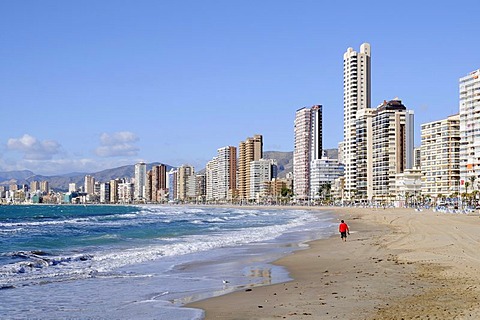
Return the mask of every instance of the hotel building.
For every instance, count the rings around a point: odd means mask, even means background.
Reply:
[[[421,154],[422,190],[422,194],[429,195],[434,199],[441,197],[448,197],[454,193],[459,191],[460,171],[460,117],[457,113],[444,119],[427,123],[421,125]]]
[[[345,190],[351,190],[353,196],[353,190],[357,190],[357,137],[356,139],[357,130],[356,126],[357,122],[357,115],[360,110],[370,108],[371,104],[371,49],[369,43],[363,43],[360,47],[360,52],[353,51],[353,48],[348,48],[343,57],[343,77],[344,93],[343,97],[344,113],[344,129],[343,152],[343,161],[345,165]],[[349,197],[349,193],[345,196]]]
[[[480,69],[468,73],[467,76],[460,78],[459,83],[460,98],[459,105],[460,127],[460,170],[461,192],[470,192],[478,188],[478,184],[480,179],[480,77]],[[466,188],[467,181],[470,187]]]

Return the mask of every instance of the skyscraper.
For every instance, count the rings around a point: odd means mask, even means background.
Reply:
[[[181,201],[189,201],[194,199],[196,195],[195,171],[193,166],[189,165],[181,165],[177,170],[177,199]]]
[[[294,142],[293,165],[294,181],[293,186],[294,195],[297,200],[309,200],[310,192],[311,162],[322,157],[322,105],[316,105],[310,108],[302,108],[296,111],[294,126]]]
[[[356,52],[350,46],[344,54],[343,64],[344,94],[344,129],[343,152],[343,158],[345,166],[345,190],[356,190],[357,174],[357,151],[356,130],[357,112],[363,109],[370,108],[371,104],[371,51],[369,43],[363,43],[360,47],[360,52]]]
[[[480,176],[480,98],[480,69],[468,73],[467,76],[460,78],[459,83],[460,99],[459,103],[460,127],[460,176],[462,189],[461,192],[470,192],[478,187]],[[469,185],[469,188],[465,187]]]
[[[385,101],[375,109],[367,108],[359,110],[356,119],[356,136],[355,140],[356,156],[355,189],[344,188],[345,198],[371,201],[381,199],[387,201],[387,196],[393,195],[389,192],[394,188],[396,175],[413,167],[413,160],[414,116],[413,111],[407,110],[400,99],[396,98],[390,101]]]
[[[134,190],[134,200],[137,201],[142,201],[146,199],[146,190],[147,174],[146,165],[143,161],[139,163],[135,164],[135,170],[134,175],[135,173]]]
[[[263,158],[263,139],[262,135],[254,135],[254,137],[249,137],[244,141],[240,143],[239,148],[238,176],[238,196],[239,200],[248,200],[250,193],[250,162],[258,160]]]
[[[151,174],[151,195],[150,200],[154,202],[159,202],[163,201],[165,196],[167,192],[166,180],[167,172],[167,167],[163,164],[159,164],[161,165],[156,165],[152,167]]]
[[[386,201],[394,199],[388,199],[392,194],[392,189],[394,191],[396,175],[400,173],[404,173],[406,169],[412,169],[413,165],[413,129],[414,125],[413,118],[413,110],[407,110],[400,99],[396,98],[390,101],[386,101],[375,109],[372,121],[372,159],[366,159],[371,162],[373,171],[372,176],[373,195],[376,199],[384,197]],[[368,200],[372,199],[368,193]]]
[[[232,200],[236,192],[236,185],[237,163],[236,147],[231,146],[227,146],[217,150],[217,186],[217,200]]]
[[[90,194],[94,194],[95,177],[94,179],[94,177],[90,175],[86,175],[84,181],[84,183],[85,193]]]

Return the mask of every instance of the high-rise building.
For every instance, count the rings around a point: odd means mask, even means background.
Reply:
[[[95,186],[95,179],[94,177],[90,175],[86,175],[84,181],[84,190],[86,194],[94,194]]]
[[[195,172],[194,167],[190,165],[183,165],[178,168],[177,177],[177,199],[181,201],[189,201],[195,198],[196,193]]]
[[[35,180],[30,182],[30,190],[31,192],[35,192],[40,190],[40,182]]]
[[[167,187],[166,183],[167,177],[167,169],[165,164],[161,164],[159,165],[153,166],[150,172],[151,178],[151,182],[150,195],[149,200],[153,202],[162,202],[167,192]]]
[[[378,106],[372,120],[372,147],[373,151],[371,160],[373,172],[372,177],[373,197],[386,201],[391,200],[392,191],[395,187],[395,183],[396,175],[402,173],[407,169],[413,169],[413,153],[414,145],[413,141],[414,129],[414,115],[412,110],[407,110],[400,99],[396,98]],[[368,199],[372,199],[368,193],[367,195]]]
[[[217,177],[218,171],[217,167],[218,165],[217,157],[214,157],[212,160],[207,163],[205,175],[206,175],[205,181],[206,187],[206,200],[209,201],[214,201],[218,200],[219,196],[218,195],[218,189],[217,185],[218,179]]]
[[[422,190],[422,194],[429,195],[435,199],[443,197],[447,197],[459,191],[460,183],[460,117],[457,113],[444,119],[427,123],[421,125],[421,154]]]
[[[135,164],[134,181],[134,200],[137,201],[144,201],[146,198],[146,188],[147,174],[146,165],[143,161],[139,163]]]
[[[302,108],[296,111],[294,126],[294,141],[293,164],[294,181],[293,185],[295,198],[300,201],[309,199],[310,193],[311,162],[322,157],[322,105],[316,105],[310,108]]]
[[[459,83],[460,98],[459,105],[460,127],[460,173],[461,193],[465,192],[469,193],[473,190],[478,190],[480,175],[480,101],[480,69],[468,73],[467,76],[460,78]]]
[[[196,195],[196,199],[201,202],[203,203],[205,201],[206,197],[206,175],[205,173],[203,174],[197,174],[196,177],[196,191],[197,191]]]
[[[236,151],[236,147],[230,146],[225,147],[217,149],[217,196],[218,196],[217,200],[232,200],[235,195],[236,191],[237,158]]]
[[[258,160],[263,158],[263,139],[262,135],[254,135],[253,138],[251,137],[240,143],[239,148],[238,176],[237,186],[238,188],[238,196],[239,200],[248,200],[250,193],[250,162]]]
[[[100,203],[109,203],[110,201],[110,183],[108,182],[104,183],[101,183],[100,186]]]
[[[376,113],[376,110],[371,108],[360,109],[358,113],[356,124],[356,160],[355,189],[345,189],[344,192],[348,199],[356,198],[359,199],[371,199],[373,192],[373,131],[373,125],[372,121]]]
[[[276,160],[270,159],[261,159],[250,162],[250,191],[249,200],[255,201],[259,201],[268,194],[268,184],[272,179],[277,165]]]
[[[357,141],[356,136],[357,130],[356,125],[358,112],[363,109],[370,108],[371,104],[371,49],[369,43],[363,43],[360,47],[360,51],[356,52],[350,46],[344,54],[343,60],[344,106],[344,129],[343,152],[343,161],[345,165],[345,190],[351,190],[352,195],[357,190]]]
[[[396,98],[390,101],[385,101],[375,109],[367,108],[359,110],[357,115],[355,144],[356,151],[355,188],[348,188],[345,184],[344,197],[351,200],[369,201],[382,199],[387,202],[387,196],[394,195],[388,191],[393,190],[396,175],[413,167],[414,113],[403,105],[400,99]]]
[[[175,201],[178,199],[177,192],[178,194],[177,182],[178,170],[173,168],[171,168],[167,175],[168,193],[168,197],[169,201]]]
[[[110,180],[110,203],[118,203],[119,199],[118,187],[119,185],[119,180],[112,180],[114,179]]]
[[[44,194],[49,194],[50,192],[50,186],[48,181],[41,181],[40,184],[40,191]]]

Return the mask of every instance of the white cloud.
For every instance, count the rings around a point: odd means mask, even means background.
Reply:
[[[41,141],[34,137],[28,134],[24,134],[21,138],[10,138],[7,143],[7,150],[14,150],[23,153],[23,158],[26,160],[48,160],[52,159],[53,155],[58,154],[61,146],[58,142],[51,140],[47,140]]]
[[[100,136],[100,146],[95,149],[95,154],[101,157],[108,157],[131,156],[137,156],[139,149],[135,144],[139,139],[134,133],[126,131],[116,132],[112,134],[104,133]]]

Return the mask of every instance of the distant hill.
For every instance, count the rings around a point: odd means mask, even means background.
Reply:
[[[32,171],[24,170],[20,171],[14,171],[4,172],[0,172],[0,181],[6,181],[20,179],[26,179],[30,177],[35,175]]]

